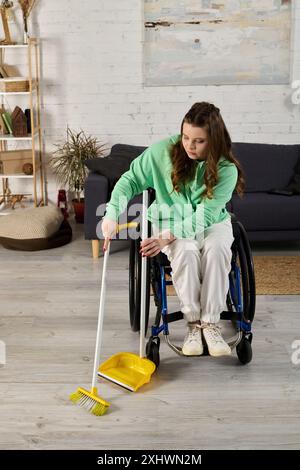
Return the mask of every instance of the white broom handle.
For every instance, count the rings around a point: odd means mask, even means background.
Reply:
[[[106,290],[106,280],[107,264],[109,255],[110,247],[110,241],[105,252],[104,251],[104,256],[102,274],[100,297],[99,308],[98,321],[95,352],[94,363],[93,375],[92,384],[92,388],[96,387],[97,373],[100,361],[100,357],[102,338],[103,325],[104,313],[105,302]]]
[[[141,302],[140,309],[141,313],[140,322],[140,356],[141,358],[145,357],[145,327],[146,305],[146,285],[147,263],[147,256],[143,256],[141,263]],[[143,193],[142,208],[142,240],[148,238],[148,223],[147,219],[148,197],[148,191],[144,189]]]

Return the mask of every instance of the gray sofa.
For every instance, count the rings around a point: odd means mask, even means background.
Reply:
[[[296,167],[300,160],[300,145],[281,145],[246,143],[233,143],[233,152],[243,167],[246,177],[246,190],[242,200],[234,193],[232,199],[227,205],[227,209],[235,214],[245,227],[250,241],[300,241],[300,194],[284,195],[271,191],[284,189],[294,177]],[[102,217],[96,215],[97,207],[109,200],[111,192],[115,183],[122,173],[128,169],[132,160],[142,153],[146,147],[142,147],[122,144],[116,144],[111,149],[110,155],[102,159],[87,160],[87,164],[90,169],[85,185],[85,239],[94,240],[94,256],[97,256],[97,241],[96,228]],[[141,200],[141,196],[137,196],[129,205]]]

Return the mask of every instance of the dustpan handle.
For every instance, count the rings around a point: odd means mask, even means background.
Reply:
[[[94,362],[93,376],[92,383],[92,388],[96,387],[97,373],[100,361],[100,357],[102,337],[103,326],[104,312],[105,301],[106,291],[106,280],[107,264],[109,255],[110,247],[110,243],[109,241],[107,248],[104,253],[104,257],[103,264],[101,286],[99,307],[98,322],[97,330],[96,343]]]
[[[140,320],[140,356],[141,358],[145,357],[145,327],[146,305],[146,286],[147,264],[147,256],[143,256],[141,262],[141,300],[140,309],[141,313]],[[142,234],[141,236],[142,240],[148,238],[148,222],[147,218],[148,198],[148,190],[143,190],[142,211]]]

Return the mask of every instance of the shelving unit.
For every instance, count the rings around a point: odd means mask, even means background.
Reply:
[[[8,149],[8,143],[15,141],[31,141],[33,175],[17,174],[0,174],[0,178],[2,179],[3,195],[8,194],[9,183],[9,179],[14,178],[23,179],[32,179],[34,206],[45,205],[45,198],[44,177],[42,153],[42,136],[40,111],[41,107],[40,92],[40,50],[38,38],[29,38],[28,44],[0,45],[0,63],[3,64],[4,52],[7,49],[23,49],[27,50],[27,59],[28,73],[29,91],[25,92],[0,92],[0,97],[3,106],[4,97],[10,97],[11,100],[15,96],[23,95],[28,96],[31,122],[31,133],[23,137],[15,137],[9,134],[0,135],[0,152]],[[19,105],[16,101],[13,105]]]

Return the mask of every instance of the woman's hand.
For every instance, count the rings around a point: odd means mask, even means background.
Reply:
[[[101,227],[104,238],[105,238],[103,247],[103,251],[106,251],[109,242],[112,237],[116,234],[118,225],[116,221],[111,219],[105,218],[104,218],[102,222],[102,223]]]
[[[171,243],[175,240],[175,237],[170,233],[169,232],[168,237],[154,236],[141,241],[140,246],[141,246],[140,251],[143,257],[144,256],[149,257],[153,257],[157,255],[164,247]]]

